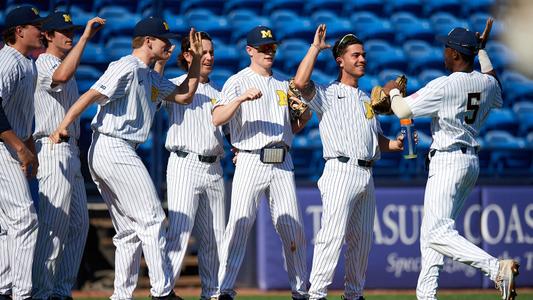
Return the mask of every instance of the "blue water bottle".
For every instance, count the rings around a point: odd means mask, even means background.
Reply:
[[[404,148],[403,153],[404,159],[413,159],[417,157],[416,150],[416,146],[414,136],[415,132],[414,125],[412,119],[402,119],[400,120],[401,128],[401,133],[403,134],[404,138]]]

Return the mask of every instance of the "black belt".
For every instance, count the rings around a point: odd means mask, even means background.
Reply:
[[[373,163],[373,161],[369,161],[365,160],[357,159],[357,164],[362,167],[366,167],[368,168],[372,167]],[[336,159],[341,162],[343,163],[347,163],[350,159],[349,157],[343,156],[338,156]]]
[[[214,163],[217,159],[219,157],[215,156],[207,156],[194,154],[187,152],[179,150],[176,150],[172,152],[174,152],[176,153],[178,157],[182,157],[182,158],[186,157],[190,154],[197,156],[199,161],[201,162],[210,163]]]
[[[464,154],[466,154],[468,150],[469,149],[473,149],[476,155],[479,151],[479,147],[474,147],[462,146],[458,149]],[[430,149],[429,154],[430,157],[433,157],[437,151],[437,149]]]

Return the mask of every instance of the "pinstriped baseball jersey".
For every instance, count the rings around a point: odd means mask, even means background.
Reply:
[[[248,101],[241,104],[234,116],[229,123],[232,145],[241,150],[256,150],[268,145],[283,142],[287,145],[291,145],[293,137],[289,116],[287,96],[288,84],[286,80],[275,73],[268,77],[262,76],[254,72],[249,68],[245,68],[228,79],[224,85],[220,98],[214,106],[223,105],[229,103],[249,89],[256,88],[261,91],[262,97],[253,101]]]
[[[374,160],[379,159],[380,155],[378,140],[378,134],[382,133],[379,122],[371,110],[370,99],[364,92],[357,88],[351,87],[340,82],[336,81],[327,86],[316,85],[316,93],[314,99],[307,101],[309,105],[318,115],[320,121],[319,126],[320,134],[323,145],[323,155],[325,159],[341,156],[345,156],[359,159],[370,160]]]
[[[79,97],[78,89],[74,76],[66,84],[60,84],[52,88],[52,77],[54,72],[58,68],[62,61],[61,59],[53,55],[46,53],[42,53],[36,61],[36,65],[38,73],[37,87],[35,91],[35,123],[34,138],[47,137],[52,134],[64,118],[65,114],[72,105]],[[73,138],[78,139],[80,130],[79,127],[79,118],[69,126],[68,131]]]
[[[138,143],[142,143],[147,139],[152,123],[154,115],[162,100],[174,90],[176,86],[153,70],[132,54],[110,64],[107,70],[91,88],[108,97],[101,102],[97,114],[90,125],[92,129],[106,135],[121,138]]]
[[[502,107],[502,97],[499,85],[494,77],[477,71],[471,73],[455,72],[450,75],[437,78],[430,82],[423,88],[405,99],[414,117],[428,116],[433,117],[432,127],[433,141],[431,148],[439,150],[446,150],[456,146],[466,146],[475,147],[480,145],[475,139],[491,108]]]
[[[187,105],[180,105],[170,102],[164,101],[164,106],[168,110],[170,126],[167,136],[165,147],[170,151],[180,150],[208,156],[220,156],[224,153],[223,144],[223,135],[221,127],[215,127],[212,123],[211,111],[213,107],[213,103],[219,99],[220,92],[213,86],[212,82],[206,83],[199,83],[198,87],[191,104]],[[185,74],[170,81],[178,85],[182,83],[188,75]]]
[[[0,95],[3,99],[2,104],[6,115],[13,130],[18,137],[23,140],[27,140],[31,135],[34,113],[34,94],[37,77],[37,72],[35,64],[33,60],[23,55],[15,49],[6,44],[0,51]]]

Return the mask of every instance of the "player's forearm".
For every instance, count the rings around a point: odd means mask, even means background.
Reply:
[[[188,71],[188,75],[182,83],[175,89],[173,93],[166,98],[167,101],[172,101],[179,104],[188,104],[192,103],[194,95],[197,89],[198,85],[200,81],[200,64],[201,56],[194,56]]]
[[[32,136],[25,141],[24,142],[25,146],[35,155],[37,154],[35,144],[35,142]]]
[[[154,67],[154,71],[163,76],[164,72],[165,64],[166,66],[166,61],[159,60],[155,62]]]
[[[408,118],[412,117],[412,112],[410,108],[405,100],[402,96],[399,90],[395,88],[396,89],[394,89],[390,91],[391,103],[391,108],[394,113],[397,117],[401,119]]]
[[[313,98],[315,90],[309,88],[311,75],[317,58],[320,51],[318,47],[312,44],[309,49],[307,53],[301,62],[294,78],[294,83],[296,88],[301,92],[303,97],[309,100]]]
[[[12,149],[18,152],[22,151],[26,146],[24,142],[15,134],[13,130],[7,130],[0,133],[0,139]]]
[[[71,107],[67,112],[64,118],[58,127],[60,129],[66,129],[76,120],[80,117],[80,116],[87,108],[89,106],[95,102],[105,97],[105,96],[101,94],[97,91],[92,89],[90,89],[80,97]]]
[[[12,129],[6,115],[5,114],[2,104],[2,99],[0,96],[0,133],[2,133],[5,131],[11,130]]]
[[[215,126],[220,126],[225,124],[231,120],[242,102],[241,100],[237,99],[228,104],[215,107],[212,112],[212,121]]]
[[[55,71],[52,76],[52,84],[63,84],[69,81],[74,75],[76,70],[79,65],[83,51],[87,43],[87,38],[82,36],[78,42],[71,50],[65,58],[60,65]]]

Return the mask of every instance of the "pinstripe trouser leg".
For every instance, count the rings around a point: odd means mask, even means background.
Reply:
[[[152,295],[157,296],[167,295],[171,291],[170,278],[170,267],[165,252],[165,229],[163,222],[165,215],[153,183],[146,168],[132,146],[127,141],[95,133],[89,153],[89,163],[91,174],[107,205],[116,231],[113,241],[116,247],[115,264],[115,288],[111,299],[131,299],[137,281],[142,248],[148,268]]]
[[[455,229],[455,221],[476,182],[479,171],[479,164],[477,156],[472,154],[463,154],[460,150],[451,152],[437,152],[431,161],[424,199],[424,216],[422,222],[420,244],[422,260],[422,265],[417,286],[417,299],[436,299],[436,293],[438,285],[438,274],[443,265],[444,256],[448,256],[454,260],[470,265],[482,271],[494,279],[497,273],[498,260],[460,235]]]
[[[173,272],[173,283],[178,280],[185,253],[190,235],[193,230],[198,240],[199,247],[198,251],[199,269],[202,286],[202,298],[207,299],[215,295],[218,284],[218,273],[219,261],[218,246],[222,239],[225,221],[224,202],[225,192],[220,163],[218,162],[212,164],[200,162],[196,157],[188,157],[184,158],[178,157],[175,153],[171,153],[167,169],[167,185],[169,209],[169,226],[167,236],[167,252],[171,261]]]
[[[0,242],[7,242],[7,247],[4,245],[0,248],[9,250],[1,255],[9,258],[5,262],[9,263],[9,281],[11,281],[11,287],[13,300],[25,299],[31,297],[32,281],[32,266],[38,230],[38,224],[37,217],[30,194],[28,182],[21,169],[19,163],[7,149],[4,144],[0,142],[0,218],[5,226],[7,230],[7,238],[0,240]],[[0,270],[6,270],[6,267],[0,267]],[[0,287],[0,290],[5,290],[7,287]]]
[[[316,237],[313,258],[313,264],[310,279],[311,285],[309,293],[310,299],[319,299],[327,296],[327,287],[331,284],[342,246],[345,240],[349,243],[346,259],[346,292],[355,293],[354,289],[361,288],[364,283],[364,274],[366,267],[367,257],[362,257],[368,254],[372,243],[372,233],[362,232],[374,226],[362,223],[372,220],[375,208],[375,201],[373,197],[372,175],[370,170],[335,160],[327,160],[324,172],[318,183],[322,198],[323,208],[321,223],[321,227]],[[348,261],[356,257],[355,261]],[[354,253],[359,250],[363,253]],[[349,225],[355,227],[349,229]],[[363,282],[355,282],[359,279]]]
[[[306,294],[306,287],[307,275],[305,259],[305,240],[301,215],[296,197],[292,161],[289,154],[283,164],[264,164],[260,162],[258,154],[240,152],[238,159],[233,184],[230,214],[224,237],[224,241],[221,251],[221,261],[219,273],[219,293],[235,296],[234,285],[241,264],[244,257],[248,234],[256,218],[258,202],[262,193],[268,190],[272,218],[277,231],[281,236],[288,274],[293,296],[300,297]]]
[[[0,295],[10,295],[11,293],[10,263],[9,262],[10,256],[5,254],[11,253],[9,251],[9,247],[7,231],[7,225],[4,221],[4,217],[0,217],[0,253],[4,254],[0,256]]]
[[[56,296],[70,296],[72,287],[75,283],[88,230],[88,215],[84,185],[80,170],[79,151],[75,144],[64,143],[52,146],[48,138],[37,140],[36,146],[40,163],[37,177],[39,181],[39,211],[40,229],[38,234],[36,251],[33,268],[33,299],[46,299],[54,294],[56,287],[63,286],[63,291]]]

